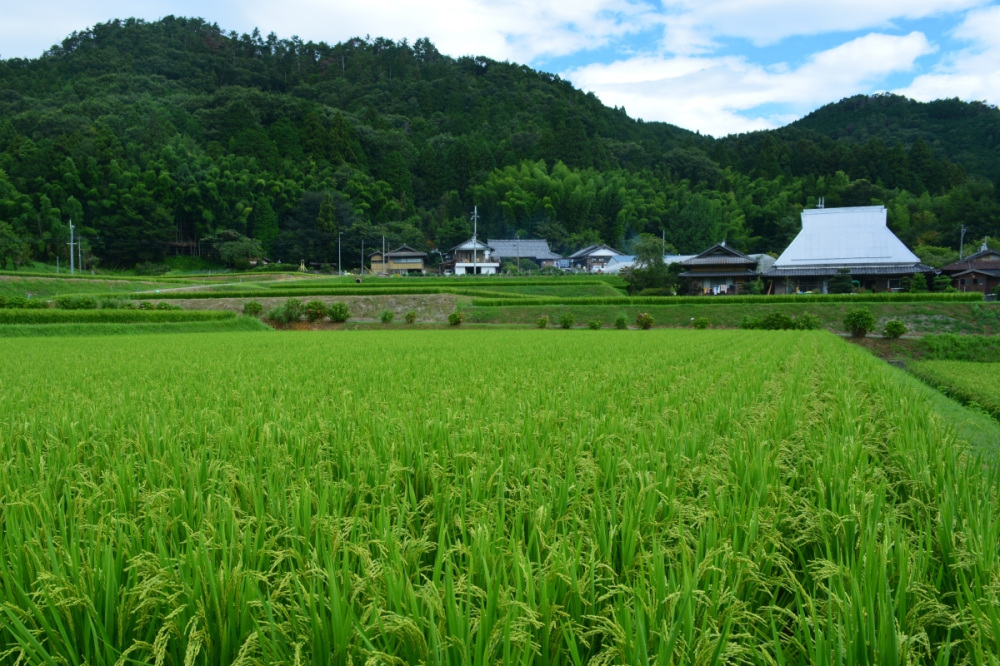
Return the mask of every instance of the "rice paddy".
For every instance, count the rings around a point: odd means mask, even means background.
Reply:
[[[912,363],[908,366],[913,373],[933,386],[940,387],[946,394],[951,395],[968,404],[976,404],[1000,420],[1000,363],[984,363],[964,361],[931,360]]]
[[[36,664],[550,664],[687,663],[824,664],[997,663],[1000,637],[1000,480],[995,466],[969,448],[933,407],[933,390],[827,333],[734,331],[578,331],[454,330],[316,333],[209,333],[197,335],[0,340],[0,662]]]

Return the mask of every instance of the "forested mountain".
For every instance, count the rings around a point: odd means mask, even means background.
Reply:
[[[1000,209],[990,168],[996,156],[975,152],[976,142],[953,152],[947,136],[902,131],[911,125],[865,121],[865,135],[836,136],[839,121],[802,119],[806,125],[715,140],[667,124],[636,121],[553,75],[485,58],[444,56],[429,42],[363,38],[334,45],[227,32],[201,20],[169,17],[158,22],[112,21],[72,35],[38,59],[0,61],[0,265],[66,257],[71,218],[91,262],[123,268],[191,250],[225,229],[259,240],[272,260],[335,262],[339,234],[346,268],[359,263],[361,240],[445,250],[470,235],[469,212],[478,203],[483,237],[541,236],[562,252],[597,241],[624,247],[640,233],[662,234],[681,252],[699,251],[723,238],[746,251],[780,251],[798,228],[798,212],[824,195],[828,205],[887,204],[891,223],[908,244],[955,246],[962,223],[973,238],[1000,231]],[[996,108],[964,105],[995,118]],[[987,151],[992,136],[983,135],[977,144]]]

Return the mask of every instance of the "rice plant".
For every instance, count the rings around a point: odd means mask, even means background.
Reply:
[[[319,333],[254,333],[0,341],[0,662],[29,664],[488,664],[824,664],[997,663],[1000,635],[1000,482],[995,467],[971,455],[951,424],[928,408],[930,389],[827,333],[798,331],[588,331],[548,337],[529,330],[396,330]]]

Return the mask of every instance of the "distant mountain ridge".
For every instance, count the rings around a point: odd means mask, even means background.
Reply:
[[[602,242],[625,250],[643,233],[665,240],[681,253],[697,253],[722,240],[743,251],[781,251],[797,230],[799,212],[824,197],[828,206],[886,204],[892,229],[907,243],[956,246],[962,225],[972,238],[1000,234],[1000,213],[995,184],[997,111],[985,105],[952,100],[926,105],[895,97],[858,97],[831,104],[780,130],[713,138],[664,123],[637,121],[557,76],[482,57],[448,57],[430,42],[358,37],[335,45],[228,31],[200,19],[168,17],[159,21],[114,20],[71,35],[40,58],[0,60],[0,267],[65,257],[71,218],[88,261],[126,267],[204,248],[223,232],[256,240],[271,257],[330,264],[342,253],[348,268],[376,238],[429,251],[454,246],[472,233],[467,214],[478,204],[482,237],[546,238],[559,253]]]

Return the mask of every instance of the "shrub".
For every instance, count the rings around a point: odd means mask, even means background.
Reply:
[[[88,296],[79,296],[63,295],[55,297],[55,304],[56,308],[70,310],[97,309],[98,303],[96,298]]]
[[[417,318],[417,312],[410,310],[405,315],[405,320],[407,324],[412,324],[416,322]]]
[[[588,322],[588,327],[592,330],[599,330],[602,326],[602,322],[599,320],[592,320]]]
[[[654,322],[652,316],[647,313],[640,313],[636,319],[636,324],[640,329],[644,330],[648,330],[653,326]]]
[[[922,293],[928,291],[927,277],[924,274],[916,273],[912,276],[909,291],[913,293]]]
[[[696,317],[693,321],[693,326],[697,329],[707,329],[711,324],[711,320],[707,317]]]
[[[379,316],[380,320],[383,324],[389,324],[393,322],[395,316],[395,312],[393,310],[388,309],[381,311]]]
[[[854,287],[852,277],[849,269],[845,268],[841,268],[837,272],[829,281],[828,286],[828,293],[833,294],[847,294],[852,293]]]
[[[258,317],[260,316],[263,310],[263,306],[259,302],[255,301],[249,301],[244,304],[243,309],[243,314],[247,316]]]
[[[138,310],[153,310],[154,306],[151,302],[145,301],[141,301],[138,305]]]
[[[886,338],[893,339],[899,338],[907,332],[907,327],[901,321],[895,320],[890,320],[885,325],[883,333]]]
[[[164,263],[155,263],[146,261],[136,265],[135,268],[135,274],[142,276],[155,276],[162,275],[170,271],[171,267]]]
[[[547,327],[549,323],[549,319],[548,316],[541,316],[536,322],[536,328],[543,329]]]
[[[49,308],[49,301],[42,299],[26,299],[21,306],[21,308],[26,309],[45,309]]]
[[[181,310],[182,308],[178,306],[171,304],[165,301],[158,301],[155,306],[155,310],[163,311],[176,310]]]
[[[98,299],[98,309],[121,309],[125,308],[129,305],[131,305],[131,301],[127,301],[122,299],[111,297],[106,297]]]
[[[314,323],[321,320],[327,316],[328,308],[323,302],[317,299],[307,302],[303,307],[303,314],[308,321]]]
[[[278,306],[270,310],[266,317],[276,322],[285,324],[295,322],[301,318],[303,311],[303,306],[301,300],[294,298],[288,298],[283,305]]]
[[[845,329],[855,337],[864,337],[870,331],[874,330],[877,323],[876,319],[873,313],[866,307],[850,309],[845,315],[843,322]]]
[[[628,328],[628,317],[624,314],[619,314],[614,321],[614,325],[616,329],[620,330],[624,330]]]
[[[327,314],[331,321],[338,323],[346,322],[350,317],[350,310],[346,303],[340,302],[335,302],[329,306]]]
[[[448,315],[448,321],[449,325],[453,326],[457,326],[461,325],[464,321],[464,316],[460,311],[455,311]]]
[[[559,321],[560,327],[564,329],[570,329],[573,325],[575,318],[573,314],[568,312],[561,315]]]
[[[819,317],[810,313],[802,313],[795,320],[795,327],[800,330],[816,330],[821,328],[821,321]]]

